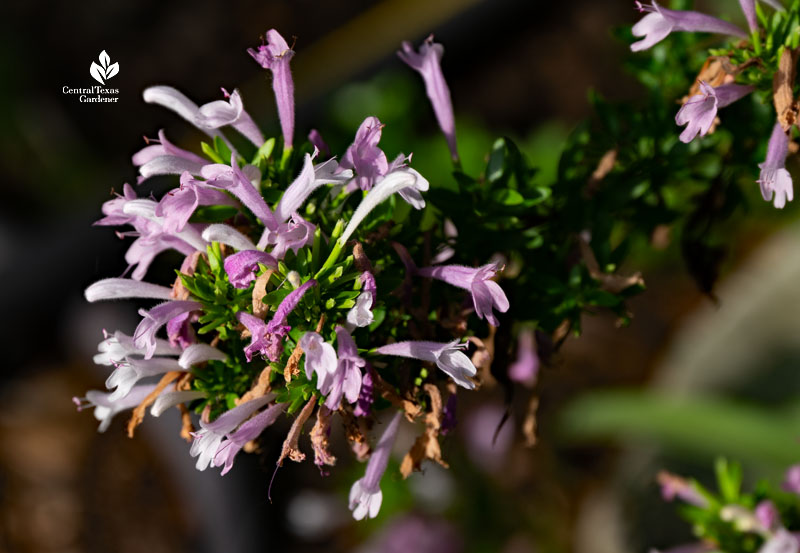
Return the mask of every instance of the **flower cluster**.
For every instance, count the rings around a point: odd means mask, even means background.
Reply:
[[[651,4],[636,3],[637,8],[646,14],[632,29],[633,35],[642,38],[629,46],[635,52],[650,48],[663,40],[673,31],[703,32],[720,34],[751,41],[737,45],[744,62],[736,64],[734,55],[711,55],[674,119],[678,125],[687,127],[680,135],[681,142],[689,143],[699,135],[704,136],[716,127],[718,109],[725,107],[762,88],[772,90],[777,119],[769,139],[765,161],[759,165],[760,175],[757,181],[764,200],[773,202],[775,208],[782,208],[793,199],[792,179],[785,167],[790,148],[790,137],[797,118],[797,105],[793,98],[794,94],[796,55],[798,37],[795,26],[780,31],[782,41],[776,41],[773,36],[768,36],[763,47],[761,43],[767,22],[755,0],[740,0],[741,7],[749,26],[750,34],[733,24],[706,14],[693,11],[678,11],[665,8],[653,0]],[[754,83],[737,84],[737,79],[745,78],[744,72],[757,65],[763,69]],[[774,9],[785,13],[783,6],[776,0],[762,0]]]
[[[511,305],[499,283],[504,266],[494,261],[479,267],[438,264],[418,268],[413,259],[425,259],[418,221],[401,234],[394,216],[404,202],[421,213],[429,183],[401,152],[390,162],[379,144],[384,125],[375,116],[366,117],[340,161],[330,156],[318,130],[310,132],[309,143],[295,149],[294,89],[290,65],[294,52],[276,30],[269,30],[264,44],[247,52],[271,74],[283,140],[267,139],[245,108],[241,93],[223,91],[224,98],[200,106],[174,87],[156,86],[144,90],[144,101],[170,109],[209,136],[201,155],[174,146],[162,131],[132,158],[139,172],[138,185],[157,175],[177,175],[179,185],[157,200],[125,183],[122,194],[104,204],[98,225],[131,227],[118,235],[135,238],[125,256],[131,276],[100,280],[85,289],[88,302],[134,298],[157,303],[139,311],[142,320],[130,335],[117,331],[104,337],[94,362],[114,368],[106,382],[109,393],[91,391],[76,402],[80,408],[93,406],[103,432],[117,412],[134,409],[127,431],[131,435],[149,408],[154,417],[174,406],[182,411],[182,436],[189,440],[198,471],[221,466],[223,475],[231,469],[237,454],[286,412],[295,418],[278,463],[305,458],[297,442],[305,422],[317,411],[311,441],[318,466],[334,464],[326,442],[333,416],[340,416],[357,457],[368,460],[365,476],[353,484],[349,502],[355,518],[376,517],[381,504],[380,481],[404,413],[411,420],[435,408],[419,398],[450,393],[450,412],[429,415],[453,419],[454,386],[473,389],[481,382],[462,335],[440,325],[419,326],[412,315],[413,297],[392,292],[414,290],[413,280],[440,279],[469,301],[476,316],[495,326]],[[398,56],[420,73],[454,160],[458,160],[452,104],[440,65],[443,49],[430,37],[417,52],[405,42]],[[177,252],[180,264],[174,284],[164,285],[144,281],[153,260],[165,251]],[[535,376],[533,344],[527,337],[514,376],[530,384]],[[373,448],[364,432],[384,418],[382,411],[390,411],[385,429]],[[405,267],[405,280],[399,284],[393,276]]]
[[[761,483],[755,493],[747,493],[741,490],[742,475],[740,466],[720,459],[715,466],[720,493],[714,494],[696,481],[683,478],[664,471],[658,475],[662,496],[667,501],[678,499],[684,504],[683,514],[693,525],[694,532],[703,541],[697,544],[685,545],[669,551],[706,551],[723,550],[729,553],[751,551],[759,553],[797,553],[800,548],[796,525],[796,514],[800,505],[800,464],[788,469],[780,490],[772,490],[767,483]]]

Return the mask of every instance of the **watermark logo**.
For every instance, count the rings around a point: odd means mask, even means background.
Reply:
[[[111,63],[110,57],[104,49],[99,55],[99,64],[93,61],[90,67],[90,75],[102,85],[105,85],[107,80],[118,74],[119,70],[119,62]]]

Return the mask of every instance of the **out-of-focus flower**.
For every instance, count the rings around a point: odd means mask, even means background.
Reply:
[[[519,383],[531,388],[535,385],[540,365],[540,361],[536,351],[535,338],[533,330],[526,328],[519,332],[517,339],[517,356],[516,361],[509,366],[508,373],[511,380]]]

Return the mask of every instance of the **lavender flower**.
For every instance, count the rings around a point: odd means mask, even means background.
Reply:
[[[349,403],[355,403],[358,399],[362,381],[361,367],[365,367],[366,363],[358,354],[357,348],[348,331],[341,326],[337,326],[336,330],[338,350],[338,360],[336,370],[323,380],[324,388],[318,385],[321,392],[328,396],[324,405],[333,411],[339,408],[343,394]]]
[[[358,480],[352,485],[349,496],[349,507],[353,514],[354,519],[361,520],[366,517],[375,518],[379,512],[382,501],[382,493],[380,489],[380,481],[387,467],[389,458],[397,433],[402,414],[398,411],[387,426],[368,462],[364,477]]]
[[[157,140],[148,140],[148,145],[132,156],[132,163],[139,168],[140,176],[138,180],[138,184],[151,177],[157,175],[189,173],[193,175],[199,175],[202,167],[208,163],[205,159],[191,152],[181,149],[168,141],[163,130],[159,130]]]
[[[172,291],[171,288],[130,279],[120,278],[107,278],[94,283],[85,290],[85,299],[89,302],[94,302],[102,300],[117,299],[140,298],[170,300]]]
[[[197,207],[201,205],[223,205],[238,206],[239,204],[222,191],[208,186],[205,182],[196,180],[187,170],[180,175],[180,187],[165,194],[153,211],[155,215],[163,218],[163,231],[169,233],[176,233],[183,230]]]
[[[476,375],[476,368],[462,350],[466,346],[456,341],[444,343],[421,341],[409,341],[399,342],[378,347],[375,352],[382,354],[412,358],[434,363],[444,372],[450,376],[457,384],[468,389],[474,389],[475,385],[470,379]]]
[[[794,493],[800,495],[800,464],[791,466],[786,472],[782,485],[782,489],[787,492]]]
[[[297,305],[305,293],[310,288],[318,283],[313,278],[288,294],[278,307],[274,316],[270,322],[265,324],[261,319],[244,312],[238,312],[235,317],[248,328],[252,336],[251,343],[243,350],[249,363],[252,359],[253,353],[257,352],[265,356],[272,362],[277,361],[283,351],[283,339],[291,328],[285,324],[289,314]]]
[[[262,264],[274,269],[278,266],[277,260],[271,255],[258,250],[244,250],[229,256],[224,261],[224,268],[229,278],[230,283],[237,288],[243,289],[248,287],[250,283],[256,278],[256,273],[260,270],[259,265]]]
[[[210,466],[216,467],[223,466],[221,474],[225,475],[232,467],[236,456],[246,443],[256,438],[269,426],[274,423],[286,407],[286,403],[279,403],[271,406],[246,421],[234,432],[227,434],[217,448]]]
[[[769,500],[763,500],[755,507],[755,515],[760,524],[766,529],[769,530],[776,529],[780,524],[780,516],[778,511],[773,502]]]
[[[169,320],[166,325],[166,329],[169,342],[174,346],[185,349],[196,342],[196,336],[194,330],[190,324],[198,319],[192,316],[192,313],[187,311]]]
[[[408,168],[406,169],[399,169],[390,173],[377,183],[375,187],[369,192],[356,209],[338,242],[343,246],[358,226],[374,208],[395,193],[398,193],[416,209],[420,209],[426,205],[419,192],[428,190],[430,183],[415,170]]]
[[[501,312],[506,312],[510,306],[507,298],[501,287],[492,279],[500,269],[497,263],[491,263],[478,268],[455,265],[435,266],[416,269],[417,274],[442,280],[454,286],[468,290],[471,294],[475,311],[479,318],[484,318],[494,326],[499,326],[499,322],[493,312],[494,308]]]
[[[800,539],[784,528],[779,528],[760,548],[757,553],[798,553],[800,550]]]
[[[536,350],[534,332],[530,329],[526,328],[518,333],[517,359],[508,369],[509,378],[513,381],[518,382],[531,389],[535,385],[539,369],[540,362]]]
[[[361,123],[356,133],[354,141],[348,148],[342,158],[341,167],[347,169],[352,169],[356,172],[355,182],[361,190],[370,191],[377,181],[389,172],[389,164],[385,154],[378,146],[381,137],[383,125],[377,117],[369,116]]]
[[[725,34],[741,38],[747,38],[747,34],[737,26],[712,16],[693,11],[676,11],[667,9],[660,6],[653,0],[652,5],[645,5],[637,1],[636,5],[640,12],[648,12],[646,16],[632,27],[633,36],[646,38],[630,45],[632,51],[640,51],[650,48],[665,38],[673,31],[704,32]]]
[[[755,7],[756,0],[739,0],[746,19],[751,32],[756,32],[758,29],[756,10],[756,5]],[[783,11],[783,7],[778,0],[761,0],[765,3],[771,6],[776,10]]]
[[[326,143],[317,129],[311,129],[307,138],[314,148],[318,150],[323,157],[331,157],[332,154],[330,148],[327,143]]]
[[[153,357],[157,346],[155,335],[159,328],[164,325],[171,319],[189,311],[202,309],[202,304],[194,301],[168,301],[154,307],[149,311],[139,310],[139,314],[144,318],[139,324],[134,332],[133,339],[134,346],[145,349],[145,359],[149,359]]]
[[[316,227],[307,221],[295,212],[291,217],[290,222],[278,224],[277,229],[273,230],[266,228],[260,241],[258,247],[265,247],[270,244],[273,245],[271,252],[276,259],[283,259],[290,248],[296,254],[300,248],[313,243],[314,235]]]
[[[265,141],[264,136],[249,114],[244,109],[242,100],[238,90],[234,90],[231,95],[222,89],[228,101],[219,100],[208,103],[199,108],[196,119],[198,128],[215,129],[229,125],[233,127],[254,144],[258,149]]]
[[[127,409],[131,409],[139,404],[155,389],[156,385],[143,385],[139,386],[135,386],[125,397],[111,401],[111,394],[93,390],[88,391],[84,398],[73,397],[73,401],[76,405],[79,411],[89,407],[94,407],[94,416],[100,423],[98,428],[98,432],[105,432],[111,424],[111,421],[116,414]]]
[[[362,292],[357,298],[354,307],[349,310],[346,316],[347,324],[354,328],[368,326],[374,321],[374,316],[372,311],[373,299],[373,295],[368,292]]]
[[[662,498],[666,501],[673,501],[676,497],[687,503],[703,508],[708,507],[708,501],[701,493],[697,491],[697,487],[691,482],[687,480],[666,471],[662,471],[658,474],[657,479],[661,487]]]
[[[294,53],[282,36],[274,29],[270,29],[266,34],[267,43],[259,46],[257,51],[251,48],[246,51],[265,69],[272,71],[273,77],[273,87],[276,99],[279,117],[285,144],[287,148],[292,149],[294,126],[294,87],[289,65]]]
[[[283,194],[275,209],[275,215],[278,222],[283,224],[293,213],[298,210],[310,195],[320,186],[333,183],[344,183],[352,177],[352,171],[344,167],[344,163],[340,166],[333,158],[314,166],[313,161],[314,156],[306,153],[303,167],[300,173]]]
[[[197,124],[199,112],[199,107],[191,100],[178,90],[172,87],[160,85],[158,86],[149,87],[143,91],[143,98],[145,102],[160,105],[172,111],[213,138],[218,137],[224,139],[223,135],[215,129],[201,127]]]
[[[374,401],[374,389],[372,371],[373,370],[369,363],[366,364],[366,369],[362,377],[360,390],[357,402],[354,408],[354,415],[358,417],[364,417],[369,415],[371,411],[371,407]]]
[[[143,378],[160,375],[170,371],[180,371],[185,370],[179,365],[178,361],[172,358],[155,357],[147,360],[128,359],[118,364],[105,383],[107,389],[114,390],[107,398],[112,403],[125,397],[130,393],[136,383]]]
[[[317,374],[317,388],[321,390],[329,387],[329,381],[338,368],[338,361],[336,353],[332,345],[324,341],[321,335],[312,331],[308,331],[301,337],[300,344],[305,356],[305,369],[307,378],[310,380],[313,374]]]
[[[230,246],[235,249],[242,251],[251,250],[256,250],[256,245],[247,237],[234,228],[224,224],[211,224],[202,232],[202,238],[209,242],[218,242]]]
[[[145,354],[146,348],[139,348],[134,345],[132,337],[126,335],[120,331],[116,331],[113,335],[106,335],[105,339],[98,344],[98,352],[93,359],[96,364],[110,366],[121,362],[127,357]],[[178,355],[181,353],[180,349],[173,346],[166,340],[157,338],[154,354],[159,356],[170,355]]]
[[[169,408],[201,398],[206,397],[206,392],[195,390],[181,390],[179,391],[171,390],[162,392],[156,399],[151,408],[150,413],[153,417],[158,417]]]
[[[185,348],[178,360],[178,365],[183,369],[188,370],[194,365],[213,360],[225,361],[229,356],[222,351],[210,345],[203,343],[196,343]]]
[[[277,223],[274,215],[267,206],[263,198],[246,174],[239,167],[236,161],[236,155],[232,154],[230,166],[222,164],[214,164],[206,165],[201,171],[202,176],[207,180],[208,185],[226,190],[235,196],[266,226],[270,228],[277,228]]]
[[[781,209],[785,206],[787,200],[792,202],[793,196],[793,187],[791,175],[785,168],[785,161],[788,154],[789,138],[782,128],[779,122],[775,124],[769,143],[765,162],[759,164],[760,172],[759,182],[763,199],[771,202],[774,192],[774,207]]]
[[[699,132],[700,136],[705,136],[711,127],[716,117],[718,108],[726,107],[754,90],[753,86],[727,84],[714,88],[701,80],[700,85],[701,93],[690,98],[680,109],[676,116],[676,123],[681,126],[687,125],[686,129],[680,134],[680,140],[685,143],[691,142]]]
[[[427,95],[432,104],[437,121],[446,138],[452,159],[456,161],[459,159],[456,142],[454,117],[450,91],[442,73],[441,64],[444,49],[442,45],[434,42],[431,34],[422,44],[418,52],[414,51],[410,43],[406,41],[402,43],[402,50],[397,52],[400,59],[421,74],[425,85]]]
[[[194,434],[194,439],[190,451],[191,457],[198,457],[196,468],[201,471],[205,470],[216,456],[219,446],[226,435],[232,432],[255,412],[273,399],[273,395],[269,394],[241,404],[234,408],[221,414],[215,421],[208,423],[200,421],[201,429]]]

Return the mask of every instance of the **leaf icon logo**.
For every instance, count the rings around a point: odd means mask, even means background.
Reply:
[[[115,76],[119,71],[119,62],[111,63],[110,57],[104,49],[98,57],[100,64],[93,62],[90,67],[90,75],[101,84],[105,84],[105,81]]]

